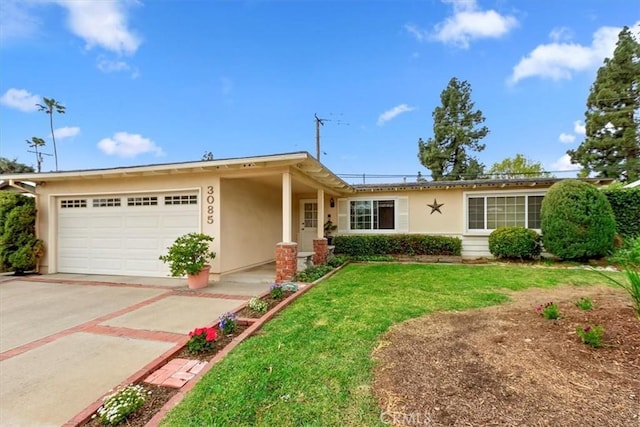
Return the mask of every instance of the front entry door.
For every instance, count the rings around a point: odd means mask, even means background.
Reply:
[[[317,238],[318,216],[318,209],[317,200],[311,199],[302,199],[300,202],[300,222],[298,248],[298,252],[313,252],[313,240]]]

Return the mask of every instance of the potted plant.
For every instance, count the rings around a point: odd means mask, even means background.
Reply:
[[[174,277],[183,277],[186,273],[189,288],[194,289],[204,288],[208,285],[208,281],[210,268],[209,261],[214,259],[216,254],[210,250],[209,243],[213,241],[213,237],[200,233],[191,233],[178,237],[172,245],[168,248],[168,254],[159,256],[160,260],[170,265],[171,275]]]
[[[328,221],[324,223],[324,235],[327,240],[327,244],[330,245],[332,244],[332,232],[336,230],[338,225],[334,225],[330,218],[331,218],[330,214],[329,217]]]

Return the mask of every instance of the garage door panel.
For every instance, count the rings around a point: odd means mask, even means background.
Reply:
[[[70,271],[71,272],[85,272],[89,269],[87,257],[75,257],[71,255],[60,260],[59,265],[59,270],[62,272]]]
[[[121,259],[117,258],[112,258],[104,257],[106,258],[94,259],[90,259],[89,266],[91,271],[98,271],[102,274],[118,274],[122,269],[123,263]],[[111,272],[113,273],[106,273]]]
[[[197,212],[192,212],[188,215],[181,214],[183,215],[173,213],[170,215],[166,215],[162,217],[162,227],[174,228],[193,227],[198,227],[198,219]]]
[[[105,250],[113,249],[118,250],[123,248],[121,239],[112,237],[114,235],[110,235],[112,236],[108,238],[96,238],[90,240],[90,247],[94,249],[99,249],[101,248]]]
[[[164,277],[169,275],[168,266],[157,259],[178,236],[192,232],[197,232],[199,228],[199,205],[164,205],[164,195],[157,195],[158,204],[150,206],[128,206],[124,201],[122,206],[98,206],[106,199],[119,199],[125,201],[130,198],[141,199],[138,195],[82,196],[86,201],[86,207],[69,206],[72,202],[65,202],[62,196],[60,204],[66,203],[67,208],[58,209],[58,271],[70,273],[82,273],[149,276]],[[194,192],[191,197],[198,197]]]
[[[169,274],[163,271],[159,271],[157,263],[150,261],[146,260],[137,260],[139,261],[131,260],[126,260],[124,264],[125,264],[125,268],[129,271],[137,271],[140,275],[159,276],[165,276]]]
[[[106,229],[121,228],[123,224],[123,218],[119,217],[112,216],[117,214],[121,215],[124,213],[119,213],[113,212],[112,215],[101,214],[99,215],[92,215],[88,220],[88,226],[91,228],[101,229]]]
[[[162,248],[159,248],[158,239],[156,238],[142,238],[128,237],[124,242],[125,248],[129,249],[138,250],[152,250],[156,251]]]
[[[134,215],[125,217],[125,226],[132,229],[139,228],[157,228],[160,224],[160,219],[158,216],[146,215],[138,213]]]
[[[78,237],[79,238],[67,237],[58,241],[58,248],[68,250],[79,249],[83,251],[87,249],[88,245],[88,242],[86,238]]]

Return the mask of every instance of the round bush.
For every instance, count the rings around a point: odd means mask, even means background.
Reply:
[[[613,250],[614,237],[616,229],[615,218],[610,204],[605,195],[592,185],[578,180],[565,180],[554,184],[549,190],[543,199],[541,211],[541,226],[544,246],[545,250],[563,259],[570,260],[582,260],[590,258],[605,256]]]
[[[498,258],[517,259],[530,259],[537,258],[541,252],[541,237],[535,230],[527,229],[523,227],[502,227],[493,231],[489,237],[489,249],[492,255]]]

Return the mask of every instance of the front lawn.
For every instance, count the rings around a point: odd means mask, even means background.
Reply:
[[[262,332],[243,343],[212,369],[165,419],[163,425],[180,426],[275,425],[360,426],[384,425],[371,391],[373,361],[371,355],[380,335],[395,323],[435,311],[462,310],[498,304],[507,300],[504,289],[519,290],[531,287],[550,287],[561,284],[576,285],[603,284],[604,278],[590,270],[572,269],[489,266],[390,264],[364,264],[348,266],[335,276],[321,283],[264,326]]]

